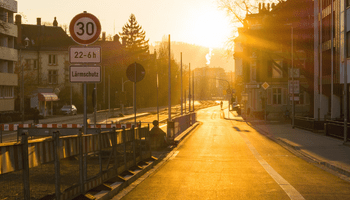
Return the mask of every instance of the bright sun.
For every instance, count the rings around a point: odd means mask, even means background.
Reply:
[[[188,39],[193,43],[204,46],[214,48],[219,47],[223,47],[225,42],[226,42],[231,33],[230,23],[225,14],[219,11],[214,8],[209,8],[205,10],[201,10],[201,12],[193,13],[189,19],[188,23],[191,28],[191,33],[187,35]]]

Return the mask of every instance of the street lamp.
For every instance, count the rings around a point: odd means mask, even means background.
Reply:
[[[21,80],[22,78],[21,85],[22,90],[21,94],[21,98],[22,112],[22,124],[24,124],[24,68],[21,61],[22,59],[21,51],[22,49],[20,46],[20,64],[22,72],[22,75]],[[25,44],[24,48],[28,47],[29,43],[29,39],[27,36],[24,41],[27,43]]]

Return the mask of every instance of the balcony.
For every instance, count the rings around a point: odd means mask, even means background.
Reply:
[[[17,61],[18,59],[18,51],[16,49],[4,47],[0,47],[0,60],[1,60]]]
[[[11,23],[3,22],[1,19],[0,21],[4,23],[5,27],[5,29],[1,28],[0,29],[0,33],[8,36],[17,37],[18,35],[18,33],[17,26]]]
[[[0,73],[0,86],[18,86],[18,76],[17,74],[5,73]]]

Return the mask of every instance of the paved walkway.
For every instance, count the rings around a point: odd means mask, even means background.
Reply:
[[[261,133],[281,144],[290,147],[296,151],[318,163],[334,170],[340,173],[345,175],[350,176],[350,146],[343,144],[343,140],[326,136],[321,133],[313,133],[313,132],[297,128],[292,128],[291,124],[287,123],[276,123],[266,122],[262,120],[245,120],[235,112],[230,112],[230,118],[239,121],[244,121],[250,124],[250,125]]]

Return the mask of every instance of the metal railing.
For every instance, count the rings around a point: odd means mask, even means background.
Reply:
[[[6,162],[2,162],[0,174],[2,180],[9,180],[11,177],[18,176],[16,187],[11,187],[0,180],[0,191],[11,190],[11,194],[17,194],[16,199],[29,199],[34,198],[38,199],[48,196],[56,197],[56,199],[71,199],[83,194],[97,186],[118,176],[123,177],[132,168],[137,168],[141,162],[151,158],[149,127],[136,128],[108,131],[84,135],[81,131],[75,135],[61,136],[59,130],[48,131],[46,138],[32,140],[28,140],[28,132],[21,131],[21,141],[0,145],[2,155],[7,155]],[[5,196],[7,193],[0,193],[0,199],[13,198],[13,196]]]
[[[315,132],[322,131],[324,130],[324,125],[325,121],[318,121],[313,118],[297,116],[295,116],[294,119],[294,126],[300,128],[308,130]]]

